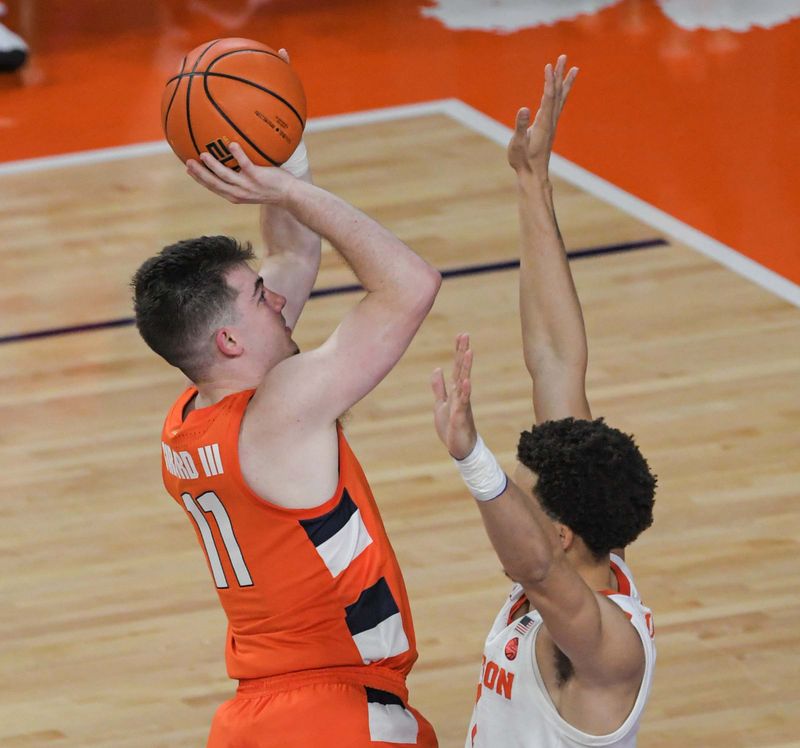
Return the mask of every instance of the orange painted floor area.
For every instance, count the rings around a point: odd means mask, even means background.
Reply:
[[[561,155],[742,253],[796,283],[800,283],[800,135],[800,87],[794,82],[800,39],[800,20],[746,32],[683,30],[664,15],[653,0],[623,0],[609,8],[568,21],[508,33],[452,30],[422,13],[431,0],[138,0],[130,3],[101,0],[22,0],[10,3],[6,24],[27,38],[32,50],[30,62],[19,73],[0,75],[0,162],[160,139],[159,106],[163,85],[188,50],[206,40],[227,36],[244,36],[287,48],[306,86],[311,117],[451,97],[458,98],[508,125],[518,106],[537,102],[543,64],[565,51],[582,70],[555,146]]]

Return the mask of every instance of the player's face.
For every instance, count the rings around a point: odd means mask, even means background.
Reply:
[[[291,336],[292,331],[288,326],[282,312],[286,302],[286,298],[272,291],[265,286],[262,278],[246,265],[231,270],[226,279],[229,285],[237,290],[238,294],[236,302],[238,317],[236,324],[247,353],[272,360],[281,360],[298,352],[298,348]]]

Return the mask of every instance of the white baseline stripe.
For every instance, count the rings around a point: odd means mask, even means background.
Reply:
[[[551,162],[553,173],[707,256],[800,308],[800,286],[777,274],[722,243],[554,153]],[[317,118],[307,121],[308,132],[321,132],[338,128],[370,124],[427,115],[444,114],[475,131],[502,145],[507,144],[511,129],[457,99],[443,99],[433,101]],[[162,140],[147,143],[11,162],[0,164],[0,176],[37,171],[54,168],[104,162],[170,152],[169,146]]]
[[[161,140],[125,146],[77,152],[68,154],[0,163],[0,177],[13,174],[33,172],[54,168],[100,163],[166,153],[170,153],[171,149],[165,140]],[[443,100],[329,116],[312,119],[307,122],[307,131],[312,133],[347,127],[378,123],[436,114],[448,114],[443,105]]]
[[[449,115],[448,105],[456,100],[447,99],[376,109],[366,110],[338,115],[334,115],[308,120],[307,127],[308,132],[321,132],[344,127],[357,126],[439,114]]]
[[[551,159],[552,172],[558,176],[653,227],[722,264],[735,272],[796,306],[800,307],[800,286],[757,263],[730,247],[709,236],[562,157],[554,153]],[[511,134],[512,130],[459,100],[442,100],[443,111],[464,125],[505,146]]]
[[[118,147],[84,151],[56,156],[51,156],[8,162],[0,164],[0,177],[14,174],[34,172],[61,167],[76,166],[114,161],[171,152],[169,145],[163,140]]]

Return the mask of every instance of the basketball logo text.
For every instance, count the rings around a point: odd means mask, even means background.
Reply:
[[[281,138],[287,142],[291,141],[286,131],[288,128],[288,123],[278,117],[275,117],[275,122],[261,111],[255,110],[255,115],[264,122]]]
[[[221,138],[206,144],[206,150],[216,159],[221,163],[238,172],[241,168],[229,150],[227,144],[230,141],[226,138]]]

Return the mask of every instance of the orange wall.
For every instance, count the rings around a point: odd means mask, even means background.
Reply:
[[[448,97],[458,98],[509,125],[518,106],[536,103],[543,63],[563,51],[582,69],[555,147],[560,154],[800,284],[800,210],[800,87],[794,82],[800,38],[800,20],[744,33],[681,30],[652,1],[626,0],[594,15],[511,33],[447,30],[438,20],[422,17],[420,0],[278,0],[267,2],[248,17],[245,1],[142,0],[128,4],[98,0],[29,0],[11,11],[7,24],[24,35],[32,46],[32,59],[22,72],[0,76],[0,162],[160,139],[159,105],[162,86],[185,52],[203,41],[222,36],[247,36],[288,49],[307,87],[310,117]]]

